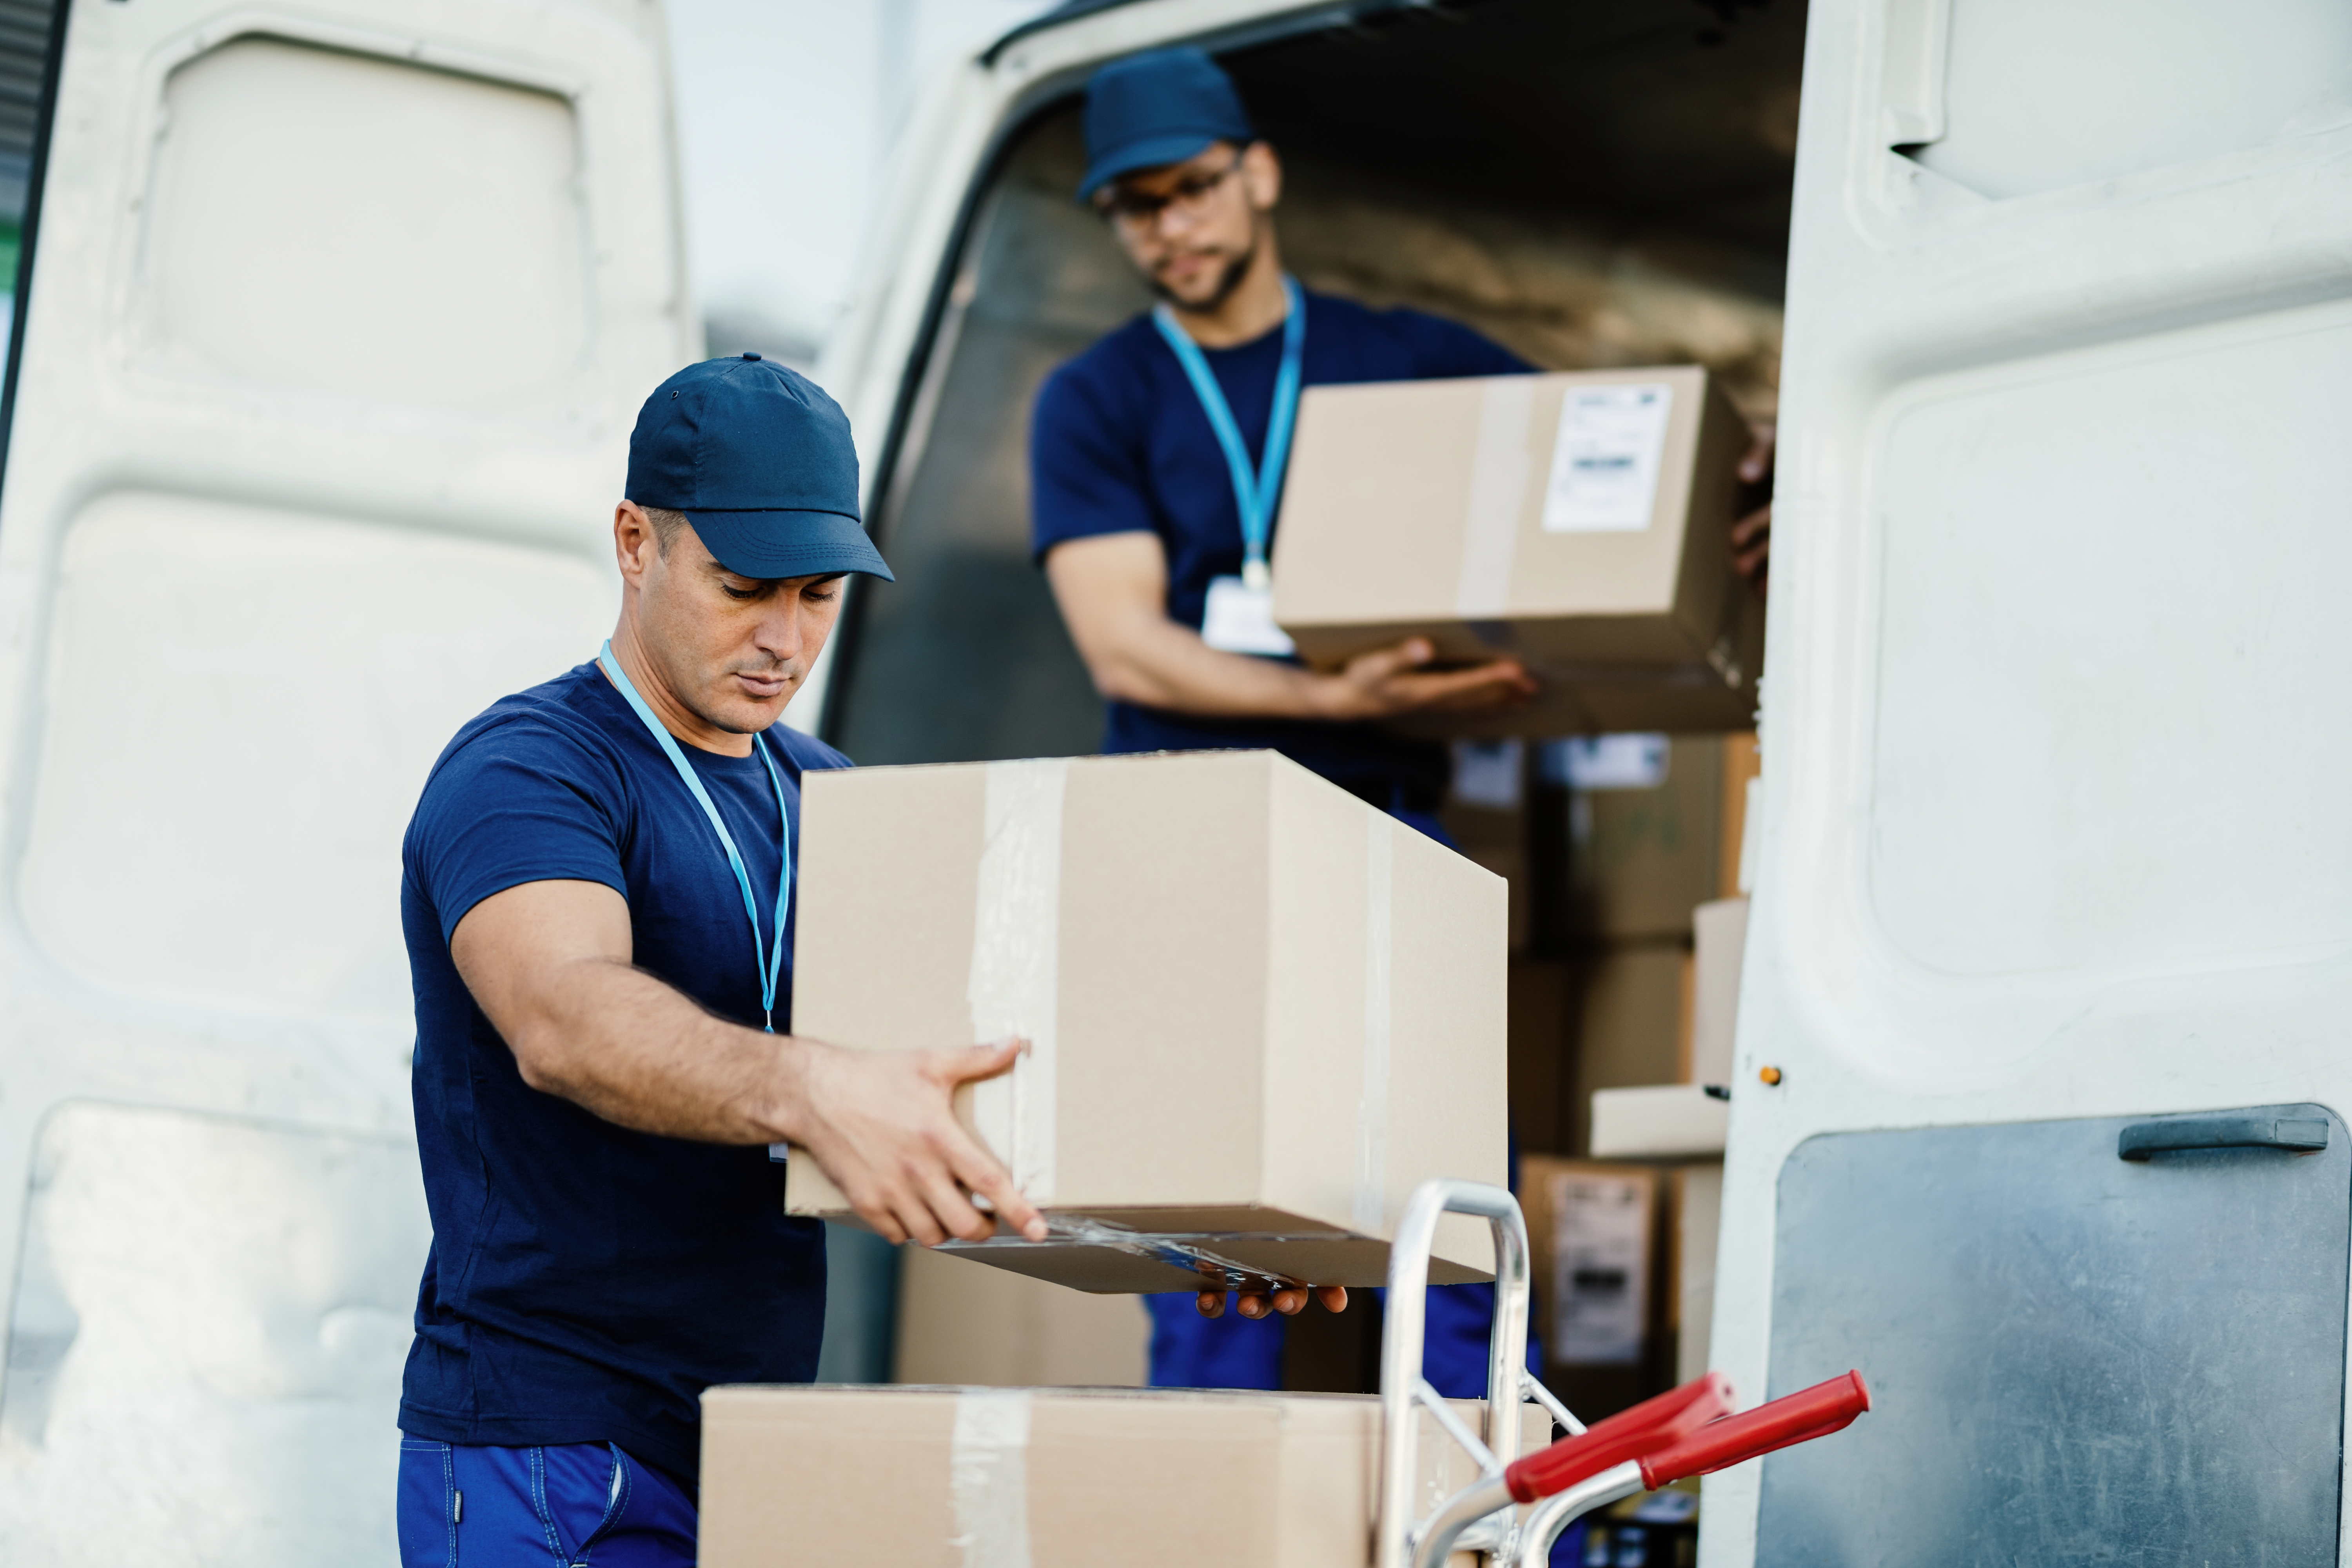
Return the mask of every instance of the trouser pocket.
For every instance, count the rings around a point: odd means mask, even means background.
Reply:
[[[456,1487],[450,1445],[403,1436],[396,1483],[396,1535],[402,1568],[455,1568],[457,1558]]]
[[[598,1541],[609,1533],[626,1510],[632,1480],[618,1447],[608,1444],[577,1444],[531,1449],[533,1500],[560,1561],[567,1564],[583,1561]]]

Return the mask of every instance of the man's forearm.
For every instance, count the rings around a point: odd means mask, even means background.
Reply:
[[[1130,626],[1117,647],[1101,658],[1095,677],[1105,696],[1150,707],[1206,716],[1313,718],[1324,715],[1316,693],[1317,677],[1297,667],[1212,648],[1192,629],[1163,619],[1157,625]]]
[[[790,1037],[766,1034],[715,1017],[665,983],[623,962],[580,958],[565,964],[552,989],[562,996],[520,1025],[510,1043],[525,1079],[531,1087],[572,1100],[604,1119],[642,1131],[717,1143],[766,1143],[793,1136],[802,1097],[798,1090],[809,1047]]]

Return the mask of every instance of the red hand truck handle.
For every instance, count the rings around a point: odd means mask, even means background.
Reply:
[[[1714,1373],[1597,1423],[1581,1434],[1555,1443],[1507,1467],[1502,1477],[1513,1498],[1522,1503],[1532,1502],[1646,1453],[1672,1445],[1724,1415],[1731,1406],[1731,1387],[1720,1373]]]
[[[1741,1414],[1716,1421],[1639,1458],[1645,1487],[1653,1489],[1676,1479],[1718,1470],[1777,1449],[1840,1431],[1870,1408],[1869,1392],[1857,1370]]]

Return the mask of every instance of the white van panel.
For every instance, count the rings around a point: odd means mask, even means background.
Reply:
[[[558,94],[250,36],[205,53],[173,71],[165,84],[163,132],[142,201],[143,253],[136,283],[142,357],[186,373],[431,407],[490,408],[575,374],[588,342],[588,244],[577,181],[578,137],[572,104]]]
[[[2331,306],[1928,380],[1893,394],[1873,442],[1871,513],[1884,538],[1884,623],[1876,700],[1869,879],[1875,915],[1896,947],[1928,968],[1982,977],[2038,969],[2157,973],[2242,952],[2352,940],[2352,815],[2343,809],[2341,782],[2352,773],[2352,728],[2325,720],[2309,679],[2337,658],[2341,598],[2352,577],[2352,531],[2332,525],[2352,491],[2352,447],[2342,429],[2352,398],[2352,310]],[[2260,797],[2263,810],[2232,809],[2232,796]]]
[[[583,640],[616,611],[611,578],[576,553],[150,492],[110,492],[82,510],[68,529],[56,583],[48,706],[21,892],[28,931],[43,952],[87,982],[158,1000],[312,1008],[404,1027],[412,1010],[398,908],[401,835],[434,758],[489,694],[523,689],[580,659]],[[236,767],[184,767],[183,759],[216,759],[224,737],[236,737]],[[236,921],[216,918],[225,893],[246,908]],[[171,698],[150,709],[140,694],[162,691]]]
[[[0,516],[0,1226],[11,1351],[0,1397],[0,1561],[76,1563],[390,1562],[398,1384],[426,1230],[408,1108],[411,1025],[398,921],[399,837],[427,767],[459,723],[494,699],[592,657],[616,603],[608,531],[637,404],[698,349],[680,256],[661,12],[637,0],[309,0],[299,10],[141,0],[70,8]]]
[[[383,1390],[396,1384],[407,1351],[415,1281],[397,1255],[425,1247],[415,1146],[406,1139],[317,1132],[208,1115],[79,1102],[58,1109],[39,1139],[5,1407],[0,1410],[0,1517],[9,1521],[9,1560],[25,1563],[169,1562],[248,1563],[394,1562],[393,1489]]]
[[[1948,134],[1920,149],[1920,163],[1982,195],[2000,199],[2111,179],[2260,145],[2297,122],[2352,115],[2352,11],[2330,0],[2092,0],[2054,6],[2044,0],[1949,0],[1949,37],[1944,86],[1952,123]]]
[[[2347,742],[2335,608],[2352,558],[2341,521],[2352,470],[2344,256],[2352,252],[2352,115],[2336,109],[2348,51],[2341,6],[2276,0],[2245,7],[1958,0],[1812,0],[1788,290],[1772,594],[1754,908],[1743,975],[1711,1360],[1750,1399],[1773,1391],[1776,1205],[1781,1171],[1800,1143],[1821,1133],[2352,1102],[2352,833],[2342,803]],[[1708,1478],[1705,1568],[1756,1562],[1755,1510],[1766,1461]],[[2013,1242],[1986,1216],[1984,1247]]]

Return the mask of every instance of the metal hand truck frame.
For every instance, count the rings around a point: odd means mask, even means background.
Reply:
[[[1840,1430],[1870,1407],[1867,1387],[1854,1371],[1734,1417],[1728,1380],[1716,1373],[1587,1428],[1525,1368],[1531,1268],[1525,1220],[1515,1198],[1502,1187],[1434,1179],[1417,1187],[1406,1204],[1391,1244],[1381,1362],[1381,1444],[1372,1568],[1441,1568],[1454,1551],[1485,1551],[1493,1563],[1542,1568],[1554,1542],[1576,1518],[1614,1500]],[[1496,1257],[1496,1313],[1489,1341],[1487,1394],[1480,1431],[1474,1434],[1421,1374],[1428,1269],[1437,1223],[1446,1212],[1486,1218]],[[1417,1405],[1479,1465],[1480,1479],[1417,1520],[1411,1498],[1419,1458]],[[1517,1458],[1521,1409],[1526,1399],[1540,1404],[1568,1436],[1538,1453]],[[1534,1504],[1522,1519],[1516,1505]]]

